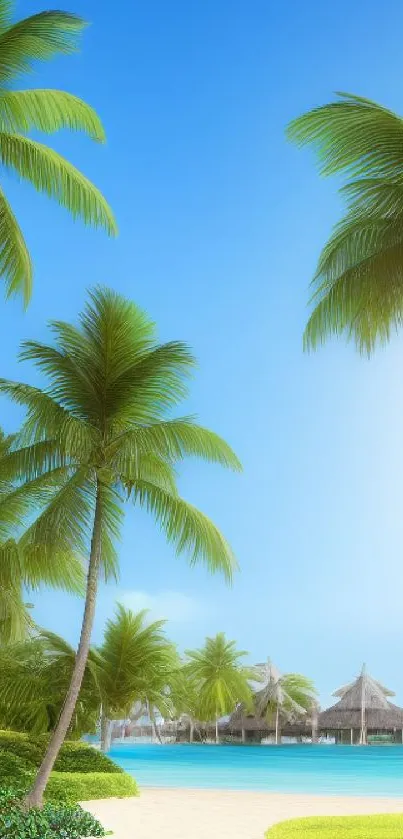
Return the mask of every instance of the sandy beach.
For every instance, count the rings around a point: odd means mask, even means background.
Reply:
[[[348,797],[301,795],[224,790],[154,789],[143,789],[139,798],[131,799],[115,799],[87,802],[83,806],[97,816],[105,827],[114,832],[114,839],[203,839],[263,839],[264,832],[269,825],[291,818],[316,815],[339,815],[389,813],[403,813],[403,799],[394,798]]]

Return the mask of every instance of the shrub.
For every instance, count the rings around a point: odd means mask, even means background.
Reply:
[[[63,746],[58,757],[54,769],[58,772],[73,772],[88,773],[92,772],[111,773],[121,773],[124,771],[105,755],[101,752],[88,745],[66,742]]]
[[[57,772],[85,772],[121,773],[124,771],[105,755],[86,743],[71,741],[66,741],[62,747],[55,766]],[[9,731],[0,731],[0,750],[15,754],[33,767],[39,767],[47,747],[49,736],[31,737],[24,733]]]
[[[125,773],[82,773],[52,772],[45,794],[46,800],[72,803],[97,799],[116,797],[121,798],[134,796],[138,794],[137,784],[133,778]]]
[[[42,758],[43,748],[33,738],[29,739],[27,735],[22,733],[10,731],[0,730],[0,749],[13,754],[22,759],[33,766],[39,766]]]
[[[358,816],[348,817],[328,817],[306,818],[284,822],[273,826],[266,834],[267,839],[348,839],[387,839],[403,839],[403,815],[393,815]]]
[[[71,807],[62,804],[56,805],[47,803],[42,810],[31,810],[27,812],[22,812],[20,804],[21,794],[0,789],[0,839],[54,839],[81,839],[85,837],[100,837],[105,836],[105,831],[97,820],[78,806]]]
[[[20,757],[11,752],[0,749],[0,782],[9,785],[20,784],[31,779],[33,772],[35,771],[33,766]]]

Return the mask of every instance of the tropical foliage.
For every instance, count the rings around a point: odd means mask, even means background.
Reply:
[[[196,424],[192,418],[172,419],[172,412],[187,393],[186,383],[195,361],[188,347],[181,342],[156,343],[154,323],[134,304],[109,290],[96,289],[76,326],[60,321],[51,323],[54,340],[52,345],[26,340],[21,357],[34,363],[47,380],[46,390],[23,383],[0,380],[0,391],[28,410],[23,431],[2,463],[3,479],[16,479],[18,487],[8,494],[0,512],[8,538],[15,537],[15,530],[22,529],[21,544],[30,553],[40,550],[50,564],[74,556],[89,556],[86,601],[82,631],[68,693],[29,803],[39,804],[49,774],[71,722],[86,667],[100,573],[108,579],[118,573],[116,542],[120,534],[124,502],[128,501],[150,512],[178,553],[186,553],[191,563],[203,560],[211,571],[221,571],[230,579],[235,565],[231,549],[212,521],[178,495],[175,466],[190,454],[237,470],[241,467],[233,451],[220,437]]]
[[[41,584],[83,595],[85,588],[84,568],[80,560],[74,556],[60,556],[60,563],[47,562],[47,556],[39,550],[26,549],[23,543],[13,538],[6,539],[0,546],[0,646],[23,640],[35,626],[30,613],[30,604],[25,601],[26,590],[35,591]],[[2,463],[6,461],[13,445],[14,437],[5,435],[0,428],[0,507],[5,511],[4,516],[18,518],[18,504],[13,500],[18,496],[19,488],[18,482],[11,481],[8,475],[2,476]],[[0,531],[6,532],[5,525],[1,522]]]
[[[288,130],[289,137],[299,145],[311,145],[317,153],[322,174],[329,175],[342,173],[345,177],[341,192],[346,202],[346,213],[323,249],[313,281],[312,301],[314,308],[305,331],[305,347],[314,349],[329,336],[343,334],[354,340],[360,351],[371,353],[377,342],[383,343],[389,340],[392,331],[401,327],[403,319],[403,119],[395,113],[369,100],[349,94],[341,94],[339,100],[314,109],[293,121]]]
[[[139,714],[156,710],[165,717],[173,717],[173,704],[170,694],[171,685],[176,679],[180,663],[175,648],[163,634],[164,621],[146,623],[146,612],[133,613],[118,604],[116,618],[107,621],[102,647],[90,649],[83,681],[70,726],[70,735],[79,736],[84,733],[94,732],[101,717],[102,746],[105,751],[109,749],[112,721],[132,716],[134,707],[139,704]],[[3,676],[0,682],[0,724],[16,730],[28,731],[35,735],[52,731],[59,716],[72,674],[75,658],[75,649],[58,635],[44,630],[27,642],[10,646],[0,651],[0,668]],[[79,761],[78,771],[83,771],[83,750],[66,754],[64,745],[55,764],[56,771],[67,771]],[[100,762],[102,756],[88,748],[89,771],[94,771],[94,753]]]
[[[60,804],[47,803],[43,809],[27,812],[22,810],[21,805],[22,794],[13,789],[0,788],[0,837],[6,839],[32,839],[39,836],[43,839],[59,839],[63,836],[72,839],[83,839],[83,837],[101,837],[107,834],[100,824],[94,817],[77,805],[73,806]]]
[[[249,681],[257,677],[254,670],[241,665],[240,661],[247,653],[236,649],[236,643],[226,639],[224,633],[219,633],[213,638],[207,638],[204,647],[199,650],[187,651],[188,662],[184,668],[185,674],[191,678],[197,686],[197,690],[199,698],[198,707],[199,719],[206,721],[214,719],[216,723],[216,741],[219,741],[218,724],[219,718],[232,712],[238,703],[242,703],[247,707],[252,707],[252,694]]]
[[[259,678],[263,683],[263,687],[255,693],[255,705],[258,715],[270,719],[275,718],[275,733],[276,743],[279,743],[280,731],[280,725],[282,721],[290,721],[312,709],[316,694],[314,686],[311,680],[299,673],[281,674],[269,659],[263,664],[257,665],[256,670]]]
[[[74,218],[81,217],[87,224],[104,227],[110,235],[117,232],[113,216],[105,199],[96,187],[68,161],[52,149],[26,135],[33,130],[48,134],[64,129],[84,132],[93,140],[102,143],[105,139],[103,127],[95,111],[82,100],[64,91],[44,89],[15,90],[10,87],[39,60],[47,60],[59,54],[70,54],[76,50],[81,33],[85,25],[84,21],[75,15],[61,11],[44,11],[15,23],[11,20],[13,3],[8,0],[0,0],[0,162],[4,169],[13,169],[19,178],[30,182],[38,191],[46,194],[68,209]],[[30,255],[21,229],[4,192],[0,188],[0,272],[6,284],[7,294],[22,293],[25,301],[29,301],[32,285],[32,268]]]

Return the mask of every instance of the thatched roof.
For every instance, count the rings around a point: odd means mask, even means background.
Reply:
[[[362,714],[365,714],[365,725],[367,729],[390,730],[396,728],[403,728],[403,709],[390,702],[387,697],[394,696],[393,692],[371,677],[364,666],[361,673],[355,681],[337,690],[333,695],[340,697],[340,701],[319,715],[318,723],[321,730],[337,730],[354,728],[359,729],[362,725]]]

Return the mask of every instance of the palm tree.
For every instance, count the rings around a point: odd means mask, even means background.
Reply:
[[[270,719],[275,713],[275,741],[277,745],[281,739],[280,726],[280,720],[291,720],[297,716],[305,713],[312,708],[316,693],[312,681],[304,676],[292,673],[283,675],[276,669],[269,658],[264,664],[260,664],[256,666],[257,673],[264,685],[255,695],[255,704],[258,715]]]
[[[189,742],[193,743],[195,730],[203,714],[200,705],[200,685],[198,679],[193,676],[188,672],[186,663],[181,665],[173,673],[170,682],[170,697],[173,708],[172,714],[176,720],[183,720],[189,723]]]
[[[178,667],[178,658],[175,648],[168,640],[163,632],[164,620],[146,624],[146,611],[135,614],[118,603],[114,619],[108,619],[101,648],[90,648],[84,677],[70,730],[75,735],[94,727],[95,721],[101,717],[101,744],[104,751],[109,751],[112,721],[129,716],[134,705],[140,703],[142,710],[147,704],[166,714],[171,714],[173,707],[167,689]],[[1,679],[0,684],[0,725],[13,726],[38,733],[49,732],[58,718],[71,677],[75,659],[75,649],[60,636],[45,630],[41,630],[26,642],[10,646],[0,654]]]
[[[118,604],[115,619],[108,621],[102,645],[97,652],[96,664],[102,709],[101,744],[104,751],[108,751],[110,744],[111,724],[113,720],[128,717],[134,705],[139,702],[144,707],[148,707],[153,720],[155,707],[165,714],[170,714],[171,706],[167,689],[173,674],[178,667],[178,659],[175,647],[168,641],[163,631],[165,621],[157,621],[147,624],[145,610],[136,614]]]
[[[13,524],[25,518],[25,531],[21,541],[25,551],[40,550],[50,563],[72,555],[88,556],[87,587],[82,629],[70,685],[56,728],[26,804],[40,807],[46,783],[68,729],[81,686],[88,655],[100,573],[107,578],[117,573],[116,541],[120,534],[124,502],[130,502],[149,511],[178,553],[187,553],[192,564],[203,560],[211,571],[221,571],[230,579],[234,568],[234,557],[227,542],[209,518],[179,496],[174,465],[190,454],[238,470],[240,463],[228,445],[219,436],[197,425],[191,418],[172,419],[171,413],[187,392],[186,381],[196,362],[187,346],[179,342],[156,344],[154,323],[132,303],[112,291],[98,289],[93,292],[77,326],[58,321],[51,324],[55,342],[51,345],[26,341],[20,358],[32,361],[47,378],[46,390],[23,383],[0,380],[0,391],[28,409],[23,432],[2,464],[3,478],[8,471],[20,484],[0,508],[0,521]],[[46,486],[46,499],[40,492]]]
[[[104,143],[105,137],[103,127],[95,111],[82,100],[64,91],[43,89],[13,90],[9,87],[23,74],[28,72],[36,61],[49,59],[58,54],[68,54],[75,51],[80,34],[86,23],[77,16],[61,11],[45,11],[14,23],[12,21],[12,3],[8,0],[0,0],[0,163],[5,168],[14,169],[20,179],[28,180],[37,190],[46,194],[68,209],[74,217],[80,216],[87,224],[104,227],[111,235],[117,231],[111,210],[99,190],[78,170],[54,150],[26,135],[34,129],[47,134],[66,128],[75,131],[84,131],[93,140]],[[0,272],[6,283],[7,295],[22,291],[25,302],[29,301],[32,284],[32,268],[30,256],[21,229],[4,192],[0,188]]]
[[[184,669],[185,674],[196,681],[199,686],[200,714],[203,721],[215,720],[215,733],[216,743],[219,743],[218,720],[222,717],[232,712],[238,703],[242,702],[247,707],[251,706],[252,696],[249,682],[254,676],[254,671],[240,664],[239,660],[245,656],[246,652],[237,650],[235,641],[228,641],[223,633],[219,633],[213,638],[207,638],[204,647],[199,650],[187,651],[188,662]]]
[[[75,659],[75,650],[66,640],[51,632],[38,629],[25,641],[8,645],[0,649],[0,728],[9,728],[35,734],[48,733],[52,731],[58,719],[69,683]],[[69,728],[69,736],[77,737],[95,730],[99,715],[101,700],[95,651],[91,651],[87,664],[79,696]]]
[[[36,590],[41,584],[82,595],[85,590],[84,566],[76,556],[60,557],[60,563],[54,564],[46,561],[46,555],[42,555],[40,551],[30,551],[24,550],[23,544],[14,538],[9,538],[0,545],[0,645],[10,644],[22,641],[35,626],[30,613],[31,604],[25,602],[25,591]],[[12,435],[6,435],[0,428],[0,505],[5,515],[7,507],[7,499],[18,494],[16,485],[9,480],[2,480],[2,461],[10,453],[14,438]],[[0,534],[3,527],[0,523]]]
[[[314,109],[293,121],[288,128],[289,137],[299,145],[310,144],[317,151],[322,174],[327,175],[342,173],[348,177],[341,190],[347,201],[347,211],[322,251],[314,278],[312,300],[314,308],[307,325],[304,337],[305,348],[314,349],[329,336],[344,334],[355,341],[359,350],[370,354],[378,341],[384,343],[389,340],[391,330],[400,328],[403,318],[403,119],[395,113],[369,100],[342,93],[340,100]]]

